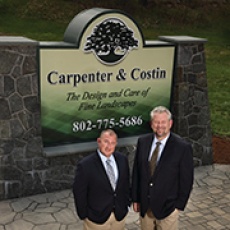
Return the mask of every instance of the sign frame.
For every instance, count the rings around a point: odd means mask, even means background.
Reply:
[[[120,15],[124,18],[127,17],[136,28],[139,34],[139,40],[137,40],[141,42],[141,49],[145,50],[158,49],[167,49],[169,48],[173,50],[170,57],[171,65],[170,79],[170,83],[167,83],[167,89],[171,91],[168,94],[168,101],[165,106],[170,109],[172,100],[173,88],[173,84],[175,72],[175,66],[176,48],[174,44],[168,42],[158,41],[145,41],[142,33],[139,27],[135,21],[129,16],[121,11],[104,9],[97,8],[86,11],[84,11],[75,17],[71,22],[67,28],[65,33],[63,42],[40,42],[38,49],[39,66],[41,107],[43,102],[44,98],[42,98],[43,94],[42,78],[44,75],[44,73],[42,77],[42,65],[44,65],[42,58],[46,57],[42,55],[42,51],[51,51],[59,50],[60,52],[65,51],[75,51],[79,50],[82,46],[82,40],[89,26],[93,24],[95,20],[115,14],[116,15]],[[93,142],[91,138],[91,140],[83,142],[69,142],[57,143],[49,145],[44,144],[44,154],[47,156],[58,156],[62,155],[73,154],[79,152],[91,151],[97,147],[96,138],[99,136],[95,136]],[[135,135],[119,137],[119,131],[118,134],[118,147],[128,145],[132,145],[136,144],[138,137],[143,134],[152,132],[152,131],[146,118],[144,123],[148,123],[148,127],[145,133]],[[133,51],[129,51],[126,58],[128,59],[130,54]],[[118,66],[119,63],[115,63],[114,65]],[[122,79],[125,84],[126,79]],[[159,104],[155,103],[154,107]],[[42,108],[41,110],[41,118],[42,116]],[[107,62],[106,65],[111,65]],[[133,82],[135,77],[133,75]],[[118,68],[119,71],[122,68]],[[121,64],[123,61],[121,59]],[[148,114],[151,112],[149,110]],[[51,59],[47,59],[48,61]],[[105,64],[103,63],[99,65]]]

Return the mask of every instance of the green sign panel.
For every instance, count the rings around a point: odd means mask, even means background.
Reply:
[[[39,48],[40,70],[41,113],[42,119],[42,138],[45,146],[63,145],[72,143],[80,145],[84,143],[84,149],[87,149],[88,144],[95,141],[102,129],[112,128],[118,133],[119,141],[123,144],[135,142],[139,135],[151,132],[149,125],[149,113],[154,106],[161,105],[170,107],[171,94],[174,64],[175,46],[169,43],[157,41],[144,41],[142,34],[134,20],[125,14],[119,11],[101,9],[97,8],[82,12],[72,20],[66,30],[63,43],[41,43]]]

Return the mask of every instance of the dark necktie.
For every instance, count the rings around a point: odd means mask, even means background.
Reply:
[[[108,176],[113,189],[115,190],[116,186],[115,173],[113,168],[111,164],[111,160],[107,159],[109,160],[106,160],[107,169],[106,167],[107,174]]]
[[[153,175],[155,170],[158,156],[159,152],[159,147],[161,143],[162,142],[158,142],[157,141],[156,146],[151,157],[150,162],[149,160],[150,175],[151,176]]]

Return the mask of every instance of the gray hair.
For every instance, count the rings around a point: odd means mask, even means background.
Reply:
[[[160,113],[160,114],[162,113],[166,113],[168,115],[168,119],[170,120],[172,119],[172,115],[171,113],[166,107],[162,106],[158,106],[154,108],[150,113],[151,120],[153,120],[155,115],[155,114]]]

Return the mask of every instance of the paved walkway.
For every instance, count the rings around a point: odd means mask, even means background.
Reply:
[[[213,165],[211,166],[204,166],[195,168],[195,179],[194,188],[185,212],[181,213],[180,218],[180,230],[201,230],[205,229],[212,230],[225,230],[230,229],[230,165]],[[53,193],[37,195],[24,198],[9,200],[0,202],[0,230],[80,230],[82,225],[81,221],[77,218],[74,207],[72,194],[70,190],[61,191]],[[126,230],[139,230],[138,214],[134,213],[131,209],[126,221]]]

